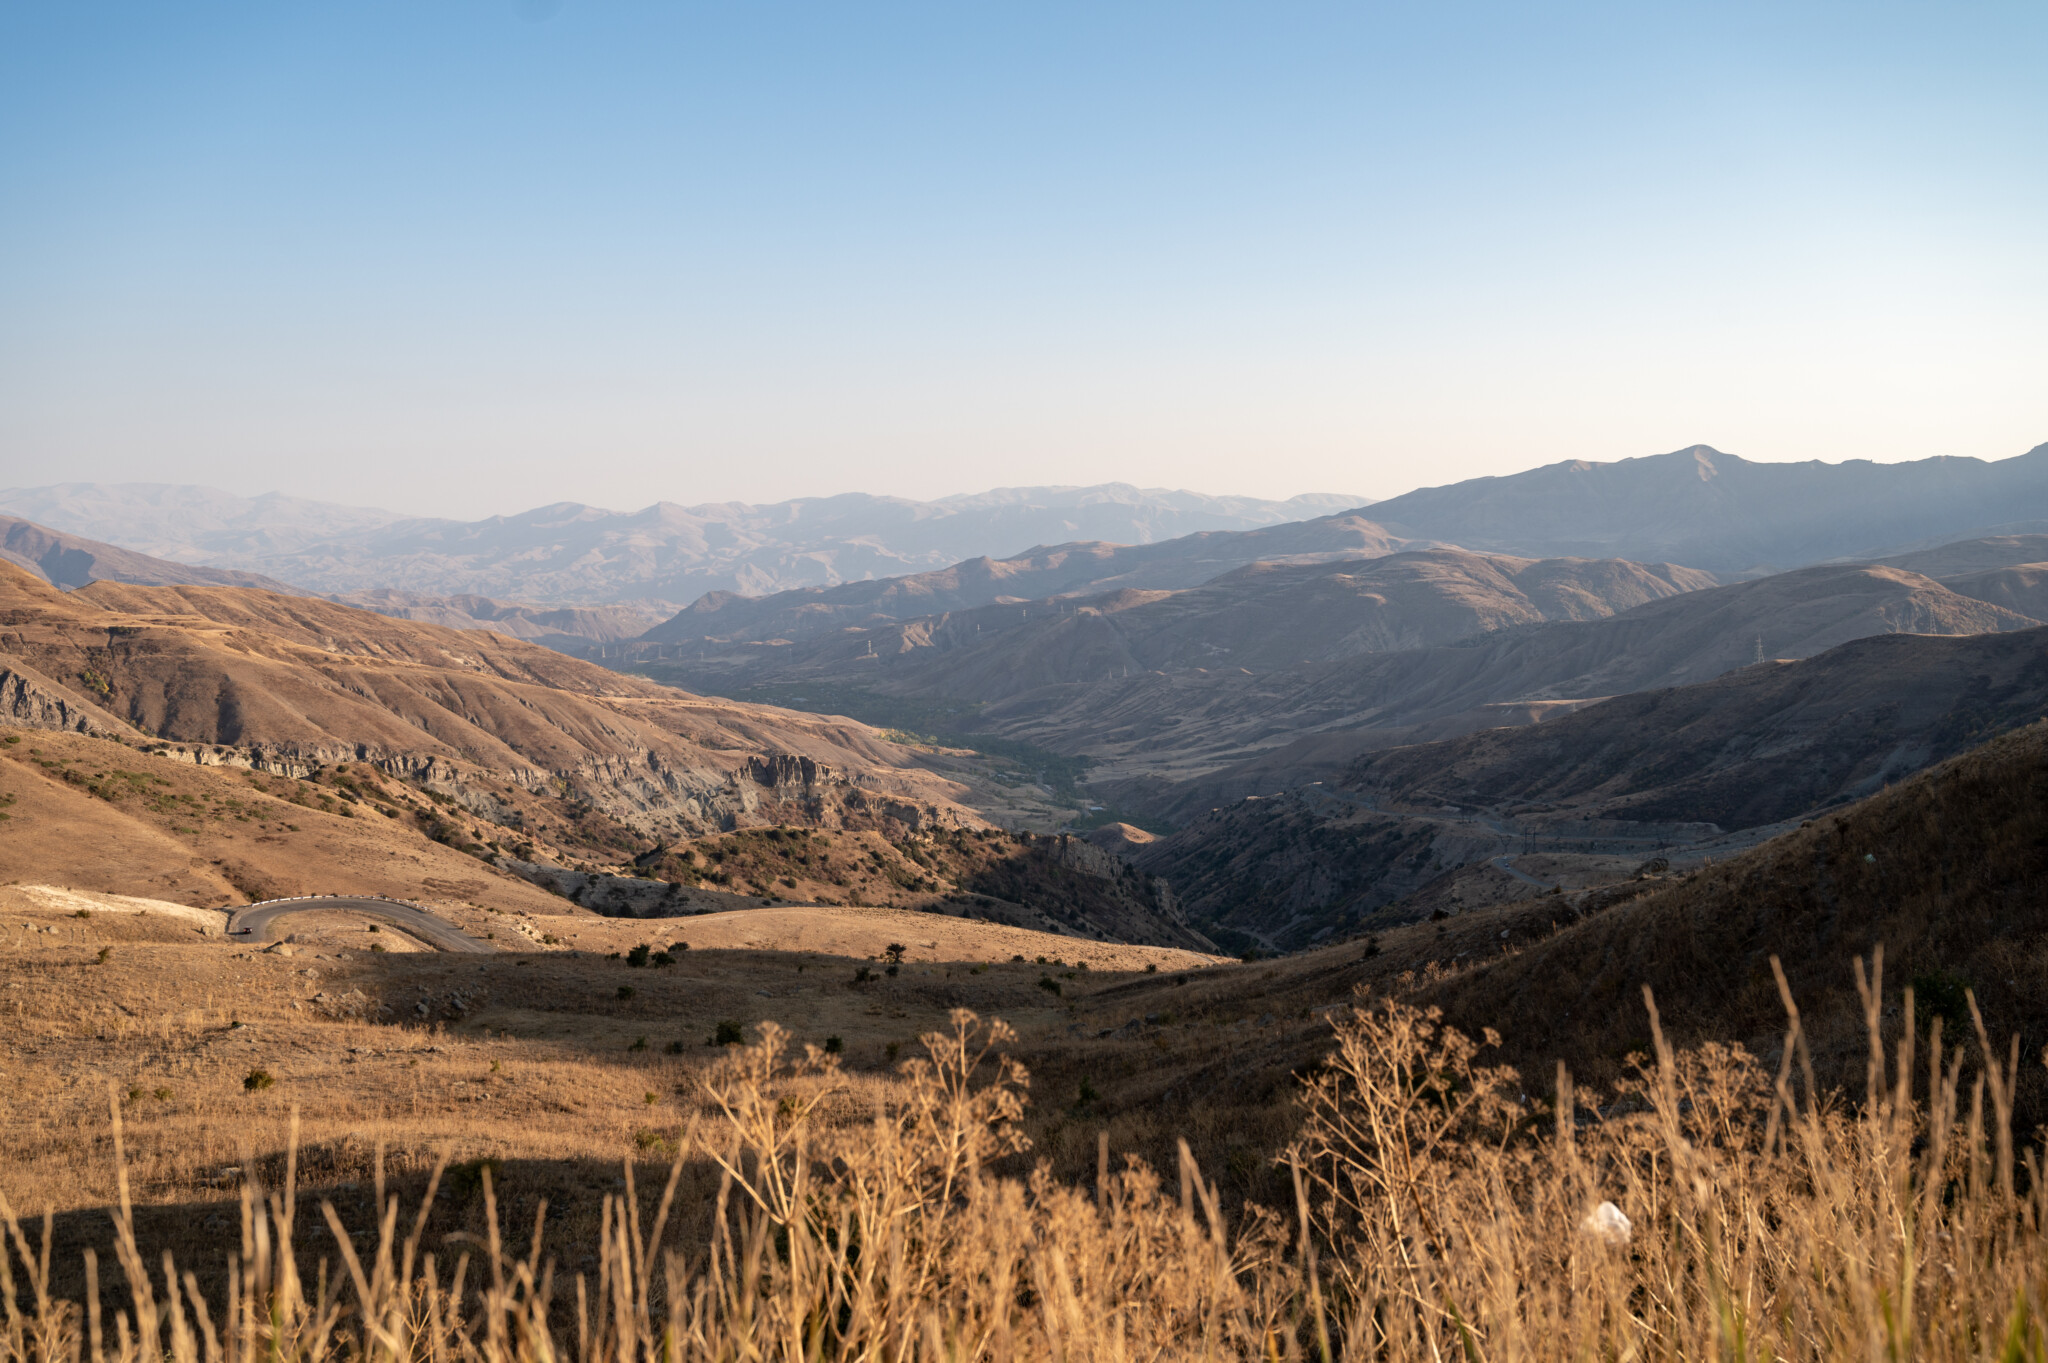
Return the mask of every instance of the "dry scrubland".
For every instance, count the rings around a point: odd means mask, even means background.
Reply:
[[[1281,1154],[1295,1197],[1281,1212],[1227,1206],[1186,1149],[1166,1172],[1107,1152],[1087,1181],[1008,1173],[1030,1153],[1019,1123],[1029,1076],[1000,1052],[1009,1032],[961,1009],[882,1087],[773,1027],[702,1072],[666,1178],[623,1174],[599,1206],[595,1250],[564,1264],[550,1256],[545,1212],[510,1195],[512,1168],[438,1163],[409,1204],[376,1162],[366,1180],[302,1201],[293,1151],[240,1171],[240,1202],[212,1214],[215,1250],[239,1237],[239,1251],[211,1283],[147,1252],[122,1185],[111,1256],[126,1283],[84,1312],[50,1293],[49,1236],[5,1211],[25,1308],[9,1313],[0,1346],[13,1356],[280,1357],[887,1358],[1427,1357],[2044,1358],[2048,1278],[2042,1150],[2013,1150],[2007,1068],[1943,1049],[1939,1031],[1886,1055],[1881,979],[1866,994],[1872,1049],[1857,1112],[1817,1099],[1795,1019],[1776,1075],[1725,1046],[1678,1053],[1665,1042],[1602,1112],[1559,1075],[1554,1105],[1530,1100],[1513,1070],[1488,1066],[1474,1042],[1402,1003],[1353,1009],[1336,1024],[1334,1053],[1303,1089],[1297,1133]],[[110,1163],[123,1156],[118,1107]]]
[[[1153,938],[1208,945],[1158,909],[1150,882],[1093,849],[993,829],[753,827],[648,846],[648,841],[571,797],[537,793],[503,782],[491,787],[499,822],[481,816],[431,785],[400,779],[365,762],[337,763],[298,777],[193,761],[191,753],[148,752],[111,739],[35,730],[0,731],[0,885],[43,883],[213,907],[308,893],[382,894],[423,904],[481,938],[518,931],[528,942],[571,935],[539,920],[564,916],[599,922],[579,906],[512,873],[499,859],[547,854],[530,841],[544,827],[558,861],[665,898],[664,913],[698,914],[785,902],[851,907],[939,909],[1104,939]],[[1068,863],[1083,855],[1125,873],[1105,877]]]
[[[230,945],[150,905],[9,886],[0,1012],[11,1037],[0,1130],[11,1158],[0,1187],[24,1223],[9,1236],[14,1353],[225,1352],[760,1357],[1604,1356],[2048,1358],[2048,1245],[2043,1244],[2041,956],[2048,905],[2048,728],[2036,725],[1730,862],[1690,874],[1483,907],[1282,960],[1145,971],[1081,965],[1077,939],[1045,937],[1047,960],[950,961],[912,932],[898,967],[801,948],[894,919],[808,920],[789,910],[631,923],[558,913],[573,930],[614,935],[477,958],[363,949],[368,926],[329,925],[286,953]],[[701,941],[639,969],[601,953],[712,930],[766,933],[788,913],[783,949]],[[1603,1200],[1634,1223],[1626,1245],[1580,1227]],[[1861,989],[1851,962],[1889,944],[1889,974]],[[88,1249],[96,1254],[100,1320],[67,1304],[88,1300]],[[110,1085],[125,1147],[127,1219],[108,1104]],[[1637,990],[1648,980],[1662,1005],[1662,1031]],[[959,935],[974,923],[907,914]],[[1788,1033],[1786,993],[1807,1007]]]

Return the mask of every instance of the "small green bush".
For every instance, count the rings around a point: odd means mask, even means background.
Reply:
[[[744,1029],[738,1021],[723,1020],[717,1023],[714,1035],[710,1044],[718,1046],[740,1045],[744,1043]]]
[[[245,1091],[260,1091],[272,1087],[275,1082],[274,1078],[266,1071],[259,1068],[251,1070],[244,1078],[243,1085]]]
[[[838,1055],[844,1052],[844,1044],[842,1038],[836,1034],[827,1036],[824,1045],[824,1053],[831,1055]]]

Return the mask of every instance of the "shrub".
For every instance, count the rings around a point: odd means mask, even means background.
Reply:
[[[744,1044],[744,1030],[741,1023],[731,1020],[722,1020],[717,1023],[714,1034],[709,1044],[722,1047]]]
[[[1047,975],[1042,975],[1037,982],[1037,987],[1050,993],[1056,997],[1060,995],[1062,991],[1060,983]]]
[[[633,947],[625,956],[625,962],[628,967],[635,968],[642,968],[648,966],[651,955],[651,949],[648,944],[642,943]]]
[[[616,999],[623,1002],[632,999],[636,993],[635,987],[628,985],[620,985],[616,991]]]
[[[823,1048],[825,1053],[829,1055],[838,1055],[844,1052],[844,1044],[842,1038],[836,1034],[827,1036]]]
[[[647,1037],[643,1035],[638,1037],[627,1048],[629,1052],[643,1052],[647,1050],[648,1046]]]
[[[669,1042],[665,1048],[665,1053],[671,1055],[681,1055],[684,1051],[684,1044],[680,1039]]]
[[[274,1078],[265,1070],[258,1068],[248,1072],[243,1081],[243,1088],[247,1091],[260,1091],[272,1087],[275,1082]]]
[[[502,1158],[485,1156],[452,1165],[447,1169],[446,1184],[451,1199],[459,1204],[470,1202],[486,1190],[487,1181],[494,1186],[503,1168]]]
[[[1970,1027],[1970,984],[1959,975],[1946,971],[1936,971],[1914,977],[1912,984],[1917,1012],[1926,1017],[1940,1017],[1946,1025],[1944,1030],[1951,1035],[1960,1035],[1959,1030]]]

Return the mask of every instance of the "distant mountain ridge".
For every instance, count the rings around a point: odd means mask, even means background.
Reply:
[[[0,560],[12,564],[59,589],[77,590],[100,580],[146,586],[194,585],[246,587],[292,594],[295,589],[262,575],[173,562],[49,528],[24,519],[0,516]]]
[[[1902,463],[1755,463],[1701,444],[1654,456],[1609,462],[1565,461],[1502,477],[1479,478],[1415,491],[1373,505],[1372,516],[1393,536],[1440,539],[1472,550],[1544,557],[1582,556],[1677,562],[1725,575],[1760,568],[1781,570],[1831,559],[1868,559],[1906,545],[1971,536],[2048,516],[2048,443],[1999,462],[1946,456]]]
[[[1035,547],[1005,560],[979,558],[932,572],[822,588],[797,589],[760,598],[725,593],[709,594],[641,637],[649,644],[810,638],[857,626],[869,626],[1007,602],[1027,602],[1124,590],[1177,590],[1196,586],[1254,563],[1313,563],[1387,555],[1407,546],[1386,537],[1375,523],[1353,512],[1241,532],[1204,532],[1144,546],[1085,542]]]
[[[276,495],[245,499],[211,489],[152,484],[60,486],[0,490],[0,509],[55,528],[134,546],[158,557],[264,574],[328,595],[388,589],[430,596],[472,595],[543,605],[603,605],[642,601],[665,602],[668,611],[714,590],[755,594],[916,573],[991,554],[1010,555],[1030,546],[1088,540],[1143,544],[1204,532],[1244,530],[1308,519],[1359,506],[1366,498],[1315,493],[1278,501],[1109,484],[1089,487],[1003,488],[931,501],[853,494],[768,504],[655,505],[625,513],[568,502],[476,521],[402,517],[372,509],[331,506]]]

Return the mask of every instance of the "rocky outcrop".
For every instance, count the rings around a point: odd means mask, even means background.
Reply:
[[[98,707],[67,689],[55,685],[19,663],[0,663],[0,720],[23,727],[64,731],[104,737],[129,735],[133,732]]]
[[[682,886],[665,881],[583,872],[510,858],[500,858],[497,865],[592,912],[612,918],[663,918],[707,911],[717,906],[702,900],[695,901]]]

